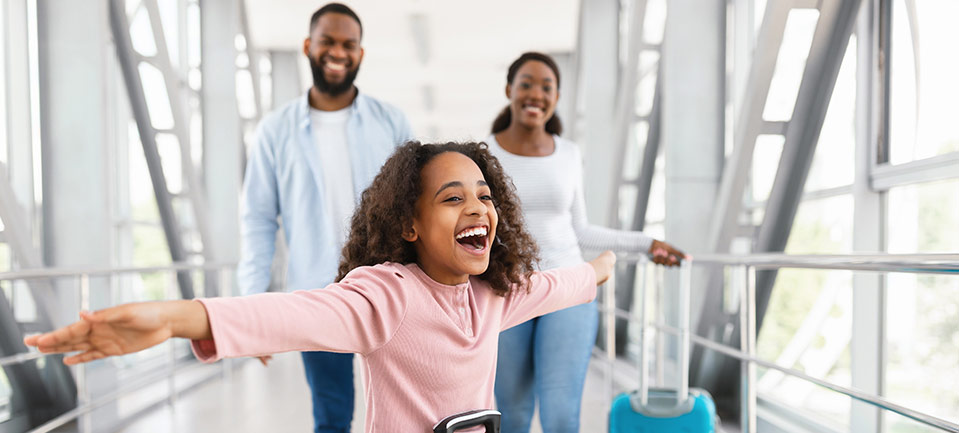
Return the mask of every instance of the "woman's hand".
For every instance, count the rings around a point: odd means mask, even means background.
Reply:
[[[651,245],[648,251],[653,262],[661,265],[672,266],[678,266],[682,260],[688,258],[687,255],[673,246],[665,242],[657,240],[653,240]]]
[[[205,309],[199,302],[189,301],[169,301],[126,304],[94,312],[81,312],[81,320],[70,325],[48,333],[26,337],[23,342],[29,346],[34,346],[44,353],[82,352],[64,359],[64,363],[70,365],[93,361],[110,356],[116,356],[140,351],[158,344],[172,337],[182,337],[194,339],[207,339],[212,338]]]
[[[605,283],[608,279],[613,271],[613,268],[616,261],[616,255],[611,251],[606,251],[589,262],[594,268],[596,275],[596,284],[599,285]]]

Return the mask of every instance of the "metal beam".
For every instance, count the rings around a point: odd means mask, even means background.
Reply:
[[[733,239],[739,231],[739,219],[743,209],[744,197],[752,163],[756,139],[765,126],[762,116],[783,37],[784,30],[790,7],[789,2],[767,2],[745,86],[740,97],[733,130],[734,148],[724,164],[718,195],[712,213],[713,219],[708,233],[707,250],[716,253],[728,252]],[[716,307],[723,304],[723,275],[719,269],[713,269],[703,281],[709,282],[702,297],[703,302],[698,315],[694,315],[696,334],[728,344],[739,345],[737,333],[731,331],[727,324],[734,323],[735,319]],[[720,374],[730,373],[738,375],[738,366],[721,358],[716,358],[697,346],[692,353],[690,369],[690,382],[707,389],[717,395],[719,390],[717,384]],[[724,398],[730,399],[728,387],[739,379],[735,375],[731,381],[727,381]],[[740,7],[751,7],[740,2]],[[753,25],[749,22],[736,25]],[[720,367],[713,362],[723,363]]]
[[[709,231],[708,249],[716,253],[728,251],[742,208],[743,198],[751,167],[756,139],[764,127],[762,115],[783,36],[783,32],[790,7],[788,2],[777,2],[767,4],[746,86],[743,90],[742,105],[737,115],[734,130],[734,145],[732,153],[727,160],[724,168],[718,197],[715,203],[714,218]]]
[[[951,153],[894,165],[886,163],[871,167],[870,186],[873,191],[887,191],[891,188],[919,183],[931,182],[955,178],[959,170],[959,153]]]
[[[837,2],[821,2],[819,17],[791,119],[788,124],[783,151],[763,220],[754,243],[754,252],[780,252],[784,250],[797,211],[835,83],[860,6],[859,0]],[[719,225],[714,227],[712,240],[717,252],[726,251],[735,231],[745,183],[744,177],[729,170],[749,172],[756,132],[761,124],[762,108],[761,104],[742,112],[739,122],[747,125],[742,138],[737,138],[732,165],[725,170],[723,194],[717,206],[725,211]],[[723,362],[722,366],[704,364],[701,349],[694,356],[694,372],[698,384],[720,395],[728,395],[736,385],[736,363]],[[721,313],[707,313],[708,309],[720,304],[722,297],[722,275],[713,274],[709,280],[714,281],[707,292],[698,334],[720,339],[720,328],[736,327]],[[762,271],[757,274],[757,329],[760,329],[776,276],[775,271]],[[788,10],[769,10],[780,2],[767,5],[767,12],[760,38],[760,45],[771,30],[766,23],[784,23]],[[753,71],[767,67],[771,52],[757,50]],[[754,102],[758,99],[764,102],[769,85],[760,95],[749,95]],[[728,344],[739,345],[737,332],[731,332]],[[768,84],[766,77],[757,78],[755,85]]]
[[[172,261],[181,262],[187,259],[183,244],[182,231],[173,209],[171,197],[161,163],[156,141],[156,132],[151,121],[141,80],[137,68],[137,56],[133,50],[125,8],[125,2],[121,0],[109,0],[109,9],[110,27],[112,32],[123,77],[130,100],[130,106],[137,124],[140,139],[149,171],[160,216]],[[192,279],[188,272],[178,272],[177,277],[183,299],[190,299],[194,297]]]
[[[643,49],[649,47],[643,42],[644,27],[647,9],[647,0],[638,0],[632,3],[629,18],[627,38],[625,42],[627,52],[626,61],[620,70],[618,87],[620,91],[616,101],[615,116],[613,128],[613,145],[618,147],[618,155],[626,155],[628,147],[637,145],[629,139],[631,131],[635,131],[636,90],[641,78],[639,67],[639,58]],[[650,188],[655,170],[655,162],[659,149],[661,75],[657,74],[652,106],[648,119],[649,125],[639,177],[636,182],[638,188],[634,214],[631,228],[641,232],[644,226]],[[619,157],[617,170],[613,170],[613,185],[608,216],[610,226],[619,226],[618,212],[622,204],[619,199],[621,187],[630,180],[625,179],[626,161],[625,157]],[[616,319],[616,353],[624,353],[628,342],[628,324],[625,320]],[[622,287],[634,288],[637,269],[637,264],[631,263],[621,268],[617,275]],[[634,290],[618,290],[616,294],[616,304],[626,306],[627,311],[633,307]],[[656,70],[661,69],[658,63]]]
[[[5,164],[0,163],[0,218],[3,222],[5,240],[13,256],[21,268],[33,269],[43,267],[43,262],[40,252],[34,244],[32,237],[33,230],[25,212],[18,202],[12,186],[8,181],[9,175]],[[30,281],[31,295],[37,305],[40,321],[51,329],[55,324],[62,325],[69,323],[61,319],[66,314],[61,311],[61,304],[49,280]]]
[[[156,0],[141,0],[141,6],[147,10],[157,54],[147,61],[161,71],[166,89],[166,95],[174,122],[171,132],[177,137],[180,153],[180,169],[187,186],[184,196],[188,198],[196,230],[203,246],[202,255],[209,261],[215,261],[215,254],[211,247],[211,234],[207,211],[208,207],[204,184],[196,170],[196,165],[193,160],[192,142],[189,131],[189,117],[186,112],[187,105],[184,99],[188,86],[172,64],[158,5]],[[131,43],[130,59],[136,62],[137,57]],[[201,50],[205,59],[212,55],[208,51]],[[129,25],[126,32],[129,38]],[[148,159],[153,157],[144,153]],[[231,38],[229,46],[233,46]],[[201,21],[203,16],[201,11]]]
[[[643,45],[643,33],[647,4],[646,0],[635,0],[631,6],[625,44],[627,53],[626,60],[620,69],[617,87],[621,90],[616,97],[614,113],[613,134],[613,145],[618,147],[618,155],[625,155],[628,147],[632,145],[628,139],[634,123],[636,91],[640,76],[639,71],[639,60]],[[618,196],[621,188],[625,180],[624,176],[626,165],[626,158],[620,157],[616,162],[617,169],[611,172],[613,188],[613,193],[608,213],[610,225],[614,227],[619,225],[617,214],[620,207]],[[645,212],[634,217],[634,220],[645,220]],[[648,190],[644,193],[640,190],[640,195],[648,198]],[[657,89],[660,80],[657,75]],[[629,282],[625,282],[626,287],[630,286]]]
[[[779,252],[784,251],[802,195],[837,78],[859,11],[861,0],[848,0],[840,2],[823,2],[817,27],[792,116],[788,126],[780,162],[767,205],[763,222],[760,227],[755,247],[757,252]],[[775,278],[775,272],[762,272],[757,275],[757,324],[760,328]]]
[[[757,251],[782,251],[785,247],[813,157],[832,93],[858,11],[859,0],[840,2],[825,2],[821,11],[820,21],[813,39],[813,48],[807,62],[793,115],[788,127],[783,152],[772,189],[757,244]]]
[[[876,99],[880,82],[879,69],[878,7],[876,2],[865,2],[857,18],[856,127],[855,166],[853,188],[854,209],[853,220],[853,251],[886,251],[885,194],[872,189],[870,172],[876,160],[880,112]],[[850,346],[851,387],[876,395],[884,395],[885,346],[886,342],[885,323],[886,298],[885,277],[879,274],[858,272],[853,274],[852,335]],[[849,424],[851,433],[866,433],[883,431],[883,413],[878,407],[853,399],[851,403]]]
[[[647,141],[644,148],[639,177],[636,181],[637,189],[637,196],[631,229],[637,231],[643,231],[646,223],[646,216],[651,186],[655,171],[655,163],[662,149],[660,137],[661,121],[661,100],[662,96],[661,87],[662,80],[657,79],[656,88],[649,118],[649,128],[647,134]],[[622,282],[620,287],[635,288],[638,265],[628,261],[617,274],[617,280]],[[628,337],[628,323],[622,319],[617,319],[616,328],[617,354],[625,353]],[[617,305],[623,305],[627,310],[631,311],[635,294],[633,290],[620,290],[616,292],[617,297],[616,301]]]
[[[766,7],[753,55],[745,87],[742,93],[733,131],[734,147],[724,166],[718,195],[712,215],[714,219],[710,227],[707,249],[715,253],[728,252],[733,239],[739,231],[739,219],[744,207],[743,202],[752,162],[756,139],[764,127],[762,115],[781,44],[790,6],[788,2],[769,2]],[[730,327],[735,326],[735,319],[715,306],[723,305],[724,295],[723,275],[719,269],[713,269],[704,280],[708,282],[699,315],[694,315],[696,334],[730,345],[739,345],[738,336]],[[690,383],[710,390],[717,398],[732,399],[730,388],[738,379],[738,375],[727,381],[721,390],[718,383],[721,374],[738,374],[738,366],[722,358],[716,358],[697,346],[693,350],[690,369]]]
[[[649,116],[647,137],[643,152],[643,157],[638,178],[636,182],[638,195],[636,200],[632,230],[643,231],[645,227],[650,193],[655,170],[656,161],[662,150],[661,139],[662,80],[657,78],[656,87]],[[661,77],[661,68],[656,77]]]

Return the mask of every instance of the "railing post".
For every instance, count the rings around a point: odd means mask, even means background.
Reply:
[[[167,341],[169,358],[168,375],[168,401],[171,412],[176,412],[177,393],[175,377],[176,371],[176,341],[172,339]],[[165,287],[165,300],[173,300],[177,299],[177,271],[168,272],[168,281]],[[188,278],[192,278],[189,271],[184,271]]]
[[[230,268],[224,268],[219,270],[218,289],[218,296],[223,297],[228,297],[232,295],[233,282]],[[222,372],[224,379],[228,384],[232,383],[233,377],[233,359],[225,359],[220,361]]]
[[[665,306],[665,287],[662,267],[654,265],[653,270],[654,274],[653,279],[655,287],[656,323],[666,325]],[[658,387],[666,387],[665,378],[665,351],[666,337],[663,330],[661,329],[656,331],[656,382]]]
[[[648,328],[646,301],[647,294],[646,290],[647,286],[647,272],[649,267],[645,258],[641,258],[637,264],[638,274],[641,280],[640,285],[640,303],[639,307],[640,321],[640,328],[639,369],[640,403],[644,408],[648,402],[648,395],[649,383],[648,370],[649,358],[647,354]]]
[[[678,371],[680,380],[678,390],[677,399],[677,403],[684,402],[689,398],[689,389],[690,345],[690,317],[691,277],[691,265],[689,260],[684,260],[680,265],[679,285],[678,322],[678,326],[680,330],[679,339]]]
[[[743,293],[740,299],[741,351],[750,358],[755,356],[756,340],[755,293],[756,289],[755,276],[755,269],[750,266],[741,266],[744,273]],[[756,401],[757,397],[755,386],[756,380],[756,367],[750,360],[743,360],[741,364],[741,424],[743,433],[757,433]]]
[[[607,377],[606,384],[606,393],[611,403],[614,396],[613,385],[614,363],[616,358],[615,333],[616,320],[615,283],[615,278],[616,270],[615,266],[604,286],[604,302],[605,312],[604,312],[606,336]]]
[[[82,407],[90,404],[91,399],[90,392],[87,381],[87,363],[76,365],[74,374],[76,382],[78,397],[78,407]],[[88,274],[82,274],[78,277],[79,295],[79,311],[90,311],[90,283]],[[78,425],[80,433],[87,433],[92,432],[92,425],[91,412],[85,411],[80,416],[78,420]]]

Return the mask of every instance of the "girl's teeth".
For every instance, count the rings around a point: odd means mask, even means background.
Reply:
[[[485,228],[477,228],[473,229],[469,229],[468,231],[463,232],[456,236],[456,239],[461,239],[467,237],[479,235],[486,236],[487,232]]]

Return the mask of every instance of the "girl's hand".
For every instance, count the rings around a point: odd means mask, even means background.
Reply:
[[[684,253],[668,243],[657,240],[653,240],[648,252],[650,255],[653,262],[661,265],[672,266],[678,266],[682,260],[689,257]]]
[[[205,309],[200,303],[191,301],[170,301],[127,304],[94,312],[81,312],[81,320],[70,325],[48,333],[24,338],[24,343],[29,346],[34,346],[44,353],[82,352],[64,359],[64,363],[69,365],[87,362],[111,356],[116,356],[140,351],[158,344],[174,336],[198,339],[211,338]],[[203,326],[198,325],[202,320]]]
[[[613,271],[613,268],[616,261],[616,255],[611,251],[605,251],[597,257],[589,262],[594,268],[596,275],[596,284],[599,285],[605,283],[608,279]]]

